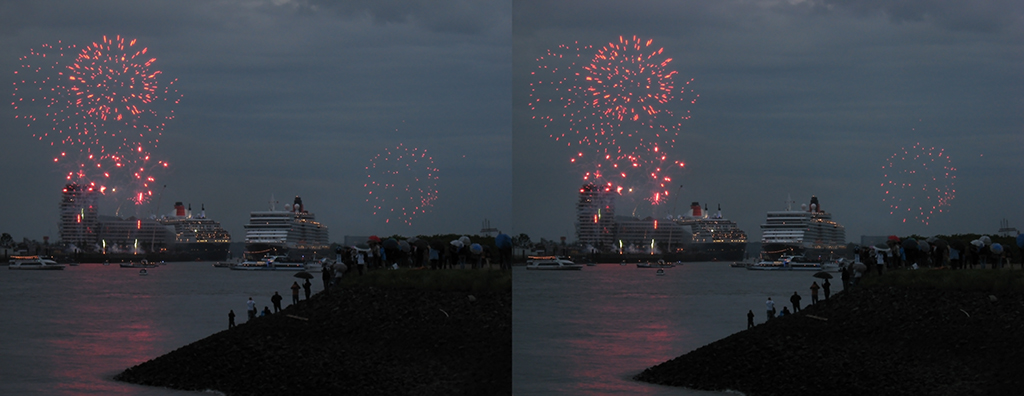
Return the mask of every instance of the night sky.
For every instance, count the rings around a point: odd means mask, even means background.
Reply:
[[[22,58],[46,44],[84,46],[118,37],[137,40],[134,49],[145,47],[163,86],[173,81],[180,103],[152,102],[153,110],[175,116],[165,124],[157,146],[145,148],[154,160],[167,161],[167,168],[154,170],[150,196],[142,206],[128,202],[126,193],[107,193],[100,202],[100,214],[143,217],[169,213],[177,200],[191,206],[197,215],[201,207],[241,242],[250,211],[269,209],[272,195],[280,210],[298,194],[317,219],[330,228],[330,240],[341,241],[345,235],[478,234],[485,219],[502,231],[511,228],[512,131],[511,126],[511,3],[504,1],[445,2],[415,1],[362,2],[225,0],[221,1],[41,1],[0,3],[0,67],[6,80],[8,102],[0,110],[0,130],[5,140],[0,151],[0,186],[0,230],[21,238],[58,240],[58,207],[69,164],[52,161],[65,147],[32,138],[45,121],[29,127],[14,116],[30,110],[15,110],[11,104],[24,94],[13,91],[25,75]],[[400,205],[367,201],[370,190],[364,184],[411,183],[413,191],[386,192],[391,198],[432,197],[424,211],[405,215],[387,210]],[[418,162],[398,162],[399,176],[371,175],[366,168],[372,164],[385,167],[384,157],[395,161],[400,150],[420,155]],[[373,215],[375,202],[386,209]]]
[[[580,152],[594,149],[549,137],[565,133],[568,123],[557,108],[531,109],[530,100],[559,98],[529,85],[545,79],[531,73],[552,62],[547,53],[560,45],[600,47],[636,36],[652,40],[652,48],[663,48],[678,83],[693,80],[686,87],[698,100],[667,103],[662,107],[690,117],[682,121],[674,148],[663,150],[686,165],[671,172],[670,197],[657,207],[627,194],[617,199],[617,213],[661,217],[682,212],[695,200],[737,222],[753,242],[759,240],[766,211],[784,209],[790,196],[796,209],[816,194],[823,208],[846,227],[847,241],[860,242],[860,235],[995,234],[1004,218],[1013,227],[1024,229],[1024,186],[1016,179],[1024,164],[1024,3],[1009,1],[962,2],[950,1],[790,1],[513,1],[513,211],[516,221],[513,232],[552,239],[564,236],[574,239],[574,208],[586,166],[568,161]],[[904,151],[932,155],[928,168],[902,156]],[[891,179],[914,187],[884,188]],[[929,193],[913,193],[918,185],[930,185]]]
[[[1009,0],[968,4],[950,1],[879,2],[875,1],[637,1],[358,2],[274,1],[95,2],[5,2],[0,5],[0,69],[7,71],[10,102],[26,55],[46,44],[86,46],[107,36],[133,39],[153,57],[163,85],[173,80],[179,104],[154,103],[155,110],[174,113],[149,153],[170,165],[153,173],[152,195],[144,205],[127,204],[126,194],[108,194],[101,203],[101,213],[144,217],[169,212],[175,200],[201,207],[241,242],[249,211],[267,209],[272,196],[282,205],[299,195],[339,242],[344,235],[478,233],[485,218],[502,231],[552,239],[564,236],[574,240],[573,219],[578,189],[587,165],[569,161],[583,149],[549,137],[566,133],[566,119],[550,108],[531,110],[529,100],[550,94],[530,88],[541,58],[560,45],[600,47],[636,36],[663,50],[677,84],[692,80],[679,100],[661,105],[682,118],[672,147],[663,146],[663,153],[687,165],[667,172],[669,197],[655,207],[629,194],[619,198],[618,213],[660,217],[681,212],[694,200],[722,210],[756,241],[766,211],[784,209],[790,197],[796,208],[815,194],[855,243],[861,235],[994,233],[1004,218],[1013,227],[1024,228],[1021,183],[1015,181],[1024,153],[1024,5]],[[52,161],[64,149],[33,138],[40,123],[27,128],[10,104],[0,107],[2,185],[0,227],[18,239],[57,238],[58,206],[68,164]],[[408,180],[368,175],[366,167],[397,149],[428,154],[437,182],[423,184],[436,196],[425,214],[377,214],[365,183]],[[903,151],[936,155],[955,179],[931,180],[936,170],[898,159]],[[882,186],[889,181],[936,187],[929,194]],[[937,206],[924,221],[916,206]]]

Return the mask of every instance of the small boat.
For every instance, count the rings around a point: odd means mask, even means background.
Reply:
[[[157,267],[157,264],[153,264],[144,259],[140,263],[131,262],[125,263],[121,263],[118,265],[122,268],[153,268]]]
[[[148,275],[148,271],[144,268],[142,269],[140,269],[139,274],[141,276],[146,276]]]
[[[9,261],[8,270],[61,270],[65,269],[65,265],[59,264],[52,259],[47,257],[37,256],[12,256]]]
[[[664,269],[661,269],[659,268],[656,273],[656,276],[664,276],[665,274],[665,273]]]
[[[648,262],[644,263],[638,263],[636,268],[672,268],[677,265],[673,263],[667,263],[663,260],[659,260],[655,263]]]
[[[563,257],[553,256],[533,256],[529,258],[526,269],[531,270],[581,270],[583,265],[573,263],[573,262]]]

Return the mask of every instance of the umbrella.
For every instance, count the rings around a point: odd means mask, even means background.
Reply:
[[[983,236],[978,239],[986,246],[991,245],[991,238],[987,236]]]
[[[462,241],[458,240],[453,240],[449,243],[452,245],[458,247],[456,248],[460,248],[464,247],[464,243]]]
[[[383,246],[385,249],[394,250],[399,248],[399,245],[397,240],[393,238],[389,238],[383,242]]]
[[[976,247],[980,247],[984,246],[984,242],[978,239],[977,239],[970,241],[970,244]]]
[[[873,249],[884,251],[888,251],[890,250],[889,246],[885,243],[879,243],[872,247],[875,248]]]
[[[903,240],[902,245],[905,250],[909,252],[911,251],[915,251],[918,249],[918,245],[917,241],[909,238],[905,240]]]
[[[898,237],[895,235],[891,235],[886,238],[891,241],[898,242],[900,241],[899,237]]]
[[[333,265],[333,269],[336,271],[343,272],[347,271],[348,266],[341,262],[338,262]]]
[[[473,243],[470,247],[470,251],[475,254],[479,254],[483,252],[483,248],[480,244],[476,243]]]
[[[445,249],[445,245],[443,241],[439,240],[432,240],[429,245],[432,249],[436,250],[441,251]]]
[[[966,246],[965,247],[965,243],[961,240],[953,240],[953,241],[949,243],[952,248],[962,252]]]
[[[371,242],[377,242],[377,243],[381,242],[381,240],[378,236],[374,235],[372,235],[367,239]]]
[[[867,266],[863,263],[858,263],[860,262],[853,264],[853,269],[859,272],[864,272],[867,270]]]
[[[824,279],[830,279],[834,277],[829,273],[830,272],[825,271],[820,271],[813,274],[813,277]]]
[[[308,272],[304,271],[300,271],[295,274],[294,273],[294,277],[306,279],[310,279],[314,278],[314,276]]]
[[[496,247],[503,249],[510,248],[512,247],[512,240],[510,236],[503,233],[499,233],[495,238],[495,243]]]
[[[463,245],[464,246],[469,245],[472,243],[469,237],[467,236],[463,236],[458,239]]]
[[[402,252],[409,252],[411,247],[410,246],[409,242],[408,242],[404,240],[398,242],[398,245]]]
[[[917,241],[918,245],[918,249],[922,251],[926,252],[930,250],[930,246],[929,243],[923,240],[919,240]]]
[[[1016,242],[1018,247],[1024,248],[1024,234],[1018,234],[1016,238]]]
[[[1003,248],[1001,244],[997,243],[993,243],[990,247],[991,252],[997,254],[999,254],[1003,252]]]

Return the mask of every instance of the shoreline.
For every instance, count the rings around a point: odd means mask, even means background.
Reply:
[[[363,395],[416,394],[483,395],[511,393],[511,290],[494,292],[437,291],[367,286],[333,287],[329,293],[319,293],[278,313],[244,322],[245,312],[239,315],[236,328],[227,329],[125,370],[113,378],[117,381],[176,389],[198,391],[214,390],[228,395],[295,394],[317,393]]]
[[[805,308],[799,313],[775,319],[729,336],[647,369],[632,378],[639,381],[713,391],[733,390],[749,395],[807,395],[824,392],[834,395],[860,395],[874,393],[889,395],[972,395],[1017,394],[1024,388],[1024,378],[1016,373],[1017,363],[1024,361],[1024,344],[1015,339],[1024,327],[1024,292],[958,291],[885,286],[860,286],[835,295],[829,300]]]

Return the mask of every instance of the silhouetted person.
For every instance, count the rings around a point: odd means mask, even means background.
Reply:
[[[818,292],[819,288],[820,288],[816,282],[813,282],[811,288],[810,286],[811,292],[811,304],[817,304],[818,302]]]
[[[310,299],[311,293],[311,282],[307,279],[306,279],[303,285],[304,290],[305,294],[305,298],[306,300]]]
[[[261,312],[260,316],[262,317],[267,316],[272,314],[269,308],[270,307],[265,306],[264,310]]]
[[[768,320],[774,317],[775,312],[774,301],[769,297],[766,302],[766,308]]]
[[[297,304],[299,301],[299,289],[301,288],[297,282],[298,281],[292,283],[294,284],[291,287],[293,300],[293,304]]]
[[[801,298],[796,291],[793,295],[790,299],[794,309],[793,308],[793,313],[799,312],[800,310],[800,304]]]
[[[830,287],[831,285],[827,278],[823,283],[822,287],[824,294],[824,299],[827,301],[830,295]]]
[[[755,316],[751,309],[750,311],[749,309],[747,316],[747,321],[748,329],[754,327],[754,316]]]
[[[236,326],[235,321],[235,316],[236,316],[233,310],[230,310],[228,315],[229,323],[228,325],[229,329],[234,327]]]
[[[332,277],[331,271],[325,263],[322,269],[322,279],[325,293],[329,290],[329,284]]]
[[[274,312],[280,312],[282,308],[281,307],[281,303],[283,299],[283,297],[279,295],[279,293],[275,291],[275,294],[271,297],[271,301],[274,307]]]

